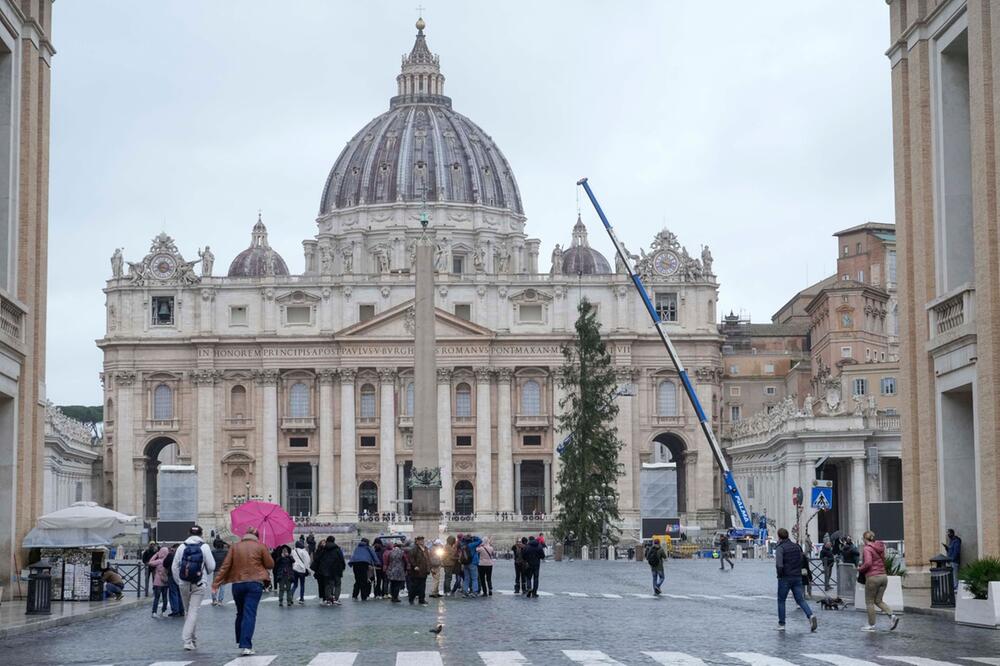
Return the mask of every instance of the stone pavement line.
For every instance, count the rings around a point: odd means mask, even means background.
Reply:
[[[483,651],[478,653],[483,662],[484,666],[514,666],[529,665],[530,663],[519,651]]]
[[[809,653],[802,656],[821,661],[825,661],[836,666],[880,666],[874,662],[850,657],[833,654],[815,654]]]
[[[562,650],[563,654],[572,661],[588,666],[624,666],[624,664],[612,658],[603,652],[594,650]]]
[[[664,651],[657,652],[649,651],[644,651],[643,654],[647,656],[657,663],[666,666],[705,666],[704,662],[701,658],[694,657],[685,653]]]
[[[194,662],[191,661],[161,661],[150,664],[150,666],[188,666]]]
[[[966,657],[962,659],[990,665],[991,666],[1000,666],[1000,657],[991,658],[987,657],[978,658],[974,657]]]
[[[880,658],[889,660],[898,661],[916,666],[959,666],[951,662],[944,661],[921,657],[911,656],[896,656],[880,655]]]
[[[396,666],[443,666],[442,658],[439,652],[431,651],[414,651],[410,652],[398,652],[395,662]]]
[[[352,666],[359,654],[355,652],[328,652],[326,653],[319,653],[309,662],[308,666]]]
[[[797,666],[791,662],[776,657],[772,657],[764,654],[753,652],[730,652],[725,654],[730,657],[741,660],[753,666]]]
[[[278,655],[270,655],[268,656],[249,656],[239,657],[226,663],[225,666],[268,666]]]

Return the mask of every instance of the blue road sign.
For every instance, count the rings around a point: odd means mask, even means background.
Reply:
[[[832,509],[833,491],[833,487],[811,487],[811,505],[813,508],[827,510]]]

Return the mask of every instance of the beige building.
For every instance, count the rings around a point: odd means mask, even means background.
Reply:
[[[945,529],[954,528],[963,540],[963,561],[1000,552],[1000,526],[994,510],[1000,500],[1000,335],[996,308],[1000,307],[1000,228],[996,204],[998,146],[995,91],[1000,89],[1000,62],[991,23],[997,16],[995,3],[978,0],[941,0],[930,3],[890,0],[890,59],[892,73],[896,214],[898,227],[903,473],[907,552],[911,570],[926,569],[928,558],[940,551]]]
[[[208,247],[192,262],[165,233],[155,238],[147,255],[129,262],[116,250],[106,288],[107,330],[103,339],[105,408],[104,499],[118,510],[157,519],[157,467],[167,459],[197,467],[198,519],[206,526],[222,525],[235,502],[248,493],[281,502],[292,514],[320,522],[345,521],[406,509],[413,456],[413,245],[425,214],[436,243],[437,389],[442,511],[483,521],[514,514],[551,514],[558,489],[558,433],[560,346],[572,339],[578,299],[584,294],[595,303],[622,382],[634,388],[620,399],[619,431],[623,440],[620,504],[627,529],[637,529],[640,510],[639,472],[642,463],[674,460],[683,481],[677,497],[682,522],[715,526],[721,518],[720,476],[676,375],[625,272],[590,247],[584,222],[567,225],[568,244],[554,248],[549,266],[539,266],[539,240],[531,238],[512,167],[487,133],[451,108],[438,58],[427,48],[421,20],[413,49],[405,56],[389,108],[351,138],[331,169],[322,192],[315,236],[303,241],[302,269],[294,272],[270,246],[263,221],[253,226],[250,246],[218,277]],[[718,413],[722,370],[716,317],[717,285],[708,248],[693,258],[671,232],[658,233],[639,266],[704,403]]]
[[[50,39],[52,0],[33,2],[0,0],[0,88],[0,279],[0,588],[10,582],[15,558],[20,566],[26,561],[18,546],[42,510],[44,490],[45,328],[46,311],[50,64],[54,51]]]
[[[42,515],[65,508],[78,501],[95,501],[101,493],[101,449],[99,439],[94,431],[85,424],[68,417],[53,405],[47,404],[45,411],[44,497]]]

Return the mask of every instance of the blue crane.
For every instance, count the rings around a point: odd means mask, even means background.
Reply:
[[[678,355],[648,294],[633,266],[630,258],[617,238],[613,229],[589,185],[587,178],[581,178],[577,184],[583,187],[609,235],[617,253],[638,292],[660,338],[663,343],[683,385],[686,394],[698,417],[702,431],[707,439],[713,454],[722,471],[726,491],[729,496],[743,526],[743,530],[732,530],[731,536],[760,538],[762,530],[756,528],[714,434],[681,360]]]

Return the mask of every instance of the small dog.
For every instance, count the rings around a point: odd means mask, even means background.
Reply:
[[[826,597],[820,600],[821,607],[825,610],[841,610],[847,605],[842,598],[838,597],[834,598]]]

